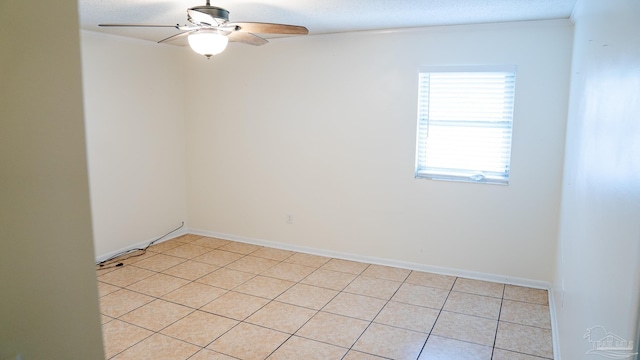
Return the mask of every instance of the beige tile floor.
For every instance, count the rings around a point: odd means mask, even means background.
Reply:
[[[529,360],[553,358],[550,316],[546,291],[305,254],[189,234],[151,247],[144,255],[124,260],[124,266],[98,270],[98,280],[106,358],[111,359],[186,359],[195,360],[218,359],[419,359]]]

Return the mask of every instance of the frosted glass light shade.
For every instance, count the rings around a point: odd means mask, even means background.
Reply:
[[[207,57],[207,58],[220,53],[225,49],[228,43],[228,38],[225,36],[220,34],[216,31],[199,30],[188,35],[188,41],[191,48],[196,52]]]

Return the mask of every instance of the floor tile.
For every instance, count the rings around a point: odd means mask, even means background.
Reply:
[[[443,309],[448,311],[487,318],[497,320],[500,313],[502,299],[490,297],[454,291],[452,291],[448,297],[443,308]]]
[[[471,279],[457,278],[452,290],[456,291],[470,293],[474,294],[494,297],[498,298],[502,298],[504,290],[505,285],[497,283],[477,280]]]
[[[227,240],[226,240],[209,237],[202,237],[192,242],[192,244],[209,248],[218,248],[231,242]]]
[[[174,239],[170,239],[172,240],[169,240],[157,243],[149,247],[148,249],[150,252],[161,253],[179,246],[183,245],[184,243]]]
[[[267,359],[272,360],[297,360],[301,359],[310,360],[341,360],[347,351],[347,349],[315,341],[294,336],[292,336]]]
[[[254,296],[231,291],[230,291],[202,307],[201,310],[238,320],[243,320],[266,305],[270,300]]]
[[[187,359],[192,355],[199,351],[199,347],[159,334],[155,334],[150,337],[138,343],[132,347],[113,358],[115,360],[182,360]]]
[[[548,306],[509,300],[503,300],[502,309],[500,315],[500,320],[510,322],[549,329],[551,329],[550,312]]]
[[[144,305],[154,300],[154,298],[149,296],[125,289],[121,289],[100,298],[100,310],[102,314],[116,318]]]
[[[492,360],[547,360],[547,359],[540,357],[513,352],[496,348],[494,351]]]
[[[240,254],[232,252],[219,250],[215,249],[211,251],[197,257],[193,258],[194,261],[202,262],[216,266],[222,267],[227,265],[245,256],[245,255]]]
[[[261,246],[246,243],[236,242],[231,242],[218,248],[219,250],[223,250],[241,254],[247,255],[262,248]]]
[[[205,349],[203,349],[197,353],[190,358],[188,359],[191,360],[237,360],[237,359],[224,354],[219,353],[211,350]]]
[[[281,262],[262,273],[261,275],[296,282],[300,281],[316,270],[315,268],[291,263]]]
[[[165,255],[166,254],[156,254],[152,256],[136,262],[134,266],[148,270],[160,272],[185,261],[185,259],[177,257]]]
[[[552,358],[553,354],[552,337],[551,330],[505,322],[500,321],[496,338],[495,347],[502,349],[525,354],[538,356],[546,358]]]
[[[193,309],[180,305],[161,300],[156,300],[128,313],[120,317],[120,320],[157,332],[169,325],[184,317],[193,311]]]
[[[384,360],[387,358],[384,358],[377,356],[357,351],[353,350],[349,350],[349,351],[343,359],[344,360]]]
[[[374,322],[378,323],[421,332],[429,333],[431,330],[439,314],[439,311],[434,309],[408,304],[391,301],[389,301],[374,320]]]
[[[155,274],[154,272],[132,266],[128,265],[121,267],[114,271],[105,274],[98,277],[98,280],[102,282],[121,287],[125,287]]]
[[[207,304],[225,294],[229,291],[227,290],[196,282],[192,282],[174,291],[163,296],[162,299],[193,308],[199,308]]]
[[[321,267],[322,269],[342,272],[349,273],[357,275],[361,274],[369,265],[369,264],[358,262],[346,260],[338,259],[332,259]]]
[[[456,278],[454,276],[450,276],[431,273],[428,272],[412,271],[410,275],[407,277],[406,282],[411,284],[442,289],[449,290],[452,288]]]
[[[350,348],[366,329],[370,323],[366,321],[325,312],[319,312],[300,329],[296,333],[296,335],[306,338],[323,342],[347,348]]]
[[[374,319],[386,303],[386,301],[379,299],[369,297],[360,295],[345,293],[339,293],[334,299],[325,306],[322,310],[328,312],[360,319],[370,321]]]
[[[185,234],[174,239],[176,240],[185,243],[191,243],[203,237],[202,235],[192,234]]]
[[[224,268],[221,268],[215,271],[196,280],[198,282],[217,287],[230,290],[240,285],[253,278],[255,275],[243,272],[228,269]]]
[[[526,302],[538,304],[543,305],[548,305],[548,294],[547,290],[529,288],[511,285],[506,285],[505,288],[504,298],[506,299]]]
[[[316,311],[289,304],[273,301],[268,304],[256,312],[245,320],[246,322],[272,329],[291,334],[294,333],[315,315]]]
[[[276,298],[277,301],[312,309],[319,310],[332,300],[338,293],[338,291],[302,284],[296,284]]]
[[[266,247],[262,248],[257,250],[251,253],[252,256],[255,256],[273,260],[282,261],[296,253],[292,251]]]
[[[158,254],[150,251],[146,251],[143,249],[136,249],[136,250],[126,254],[118,258],[113,260],[115,264],[116,263],[122,263],[125,265],[130,265],[146,259],[153,256]]]
[[[261,360],[266,358],[291,336],[288,334],[254,325],[245,323],[240,323],[235,327],[212,343],[206,348],[244,360]],[[251,347],[246,345],[251,343]]]
[[[121,289],[120,287],[112,285],[98,281],[98,289],[99,297],[102,297],[116,291]]]
[[[440,336],[463,341],[470,342],[481,345],[493,346],[496,335],[497,321],[478,317],[448,312],[442,310],[431,333],[433,335]]]
[[[192,281],[197,279],[210,273],[218,269],[217,266],[200,262],[190,260],[184,262],[180,264],[167,269],[161,272],[166,274]]]
[[[107,316],[103,314],[100,315],[101,319],[101,324],[103,325],[110,321],[114,320],[114,318]]]
[[[373,323],[360,338],[353,347],[354,350],[394,359],[416,359],[418,356],[427,338],[427,334],[412,331]]]
[[[350,283],[343,291],[356,294],[369,296],[386,300],[389,300],[403,283],[400,282],[365,276],[358,276],[355,280]]]
[[[126,288],[135,291],[148,295],[156,297],[160,297],[181,287],[190,282],[187,280],[159,273],[156,274],[128,286]]]
[[[248,255],[244,257],[239,259],[225,267],[229,269],[251,273],[256,274],[260,274],[264,272],[273,267],[279,263],[278,261]]]
[[[491,346],[486,346],[435,336],[430,336],[418,360],[440,360],[444,359],[467,360],[491,360],[493,350]]]
[[[195,311],[164,329],[160,332],[165,335],[170,336],[189,343],[204,347],[225,333],[240,322],[238,321],[201,311]]]
[[[371,277],[395,281],[402,282],[406,279],[411,272],[411,270],[393,267],[372,264],[360,275]]]
[[[404,283],[401,286],[392,298],[392,300],[405,303],[437,309],[441,309],[449,293],[449,291],[443,289],[439,289]]]
[[[331,258],[321,256],[302,253],[296,253],[285,260],[284,262],[307,266],[311,267],[318,268],[328,262]]]
[[[357,277],[357,275],[321,269],[318,269],[301,281],[301,283],[311,285],[327,288],[340,291],[342,290]]]
[[[184,244],[177,247],[171,249],[164,252],[164,254],[173,256],[187,259],[191,259],[201,255],[212,250],[206,247],[189,244]]]
[[[107,274],[107,273],[115,271],[119,269],[120,268],[114,265],[118,263],[110,263],[108,264],[103,264],[103,266],[96,265],[96,277]]]
[[[270,299],[274,299],[296,283],[294,282],[272,278],[261,276],[256,276],[236,288],[235,291],[247,294],[266,298]]]
[[[344,360],[417,359],[489,359],[493,352],[493,360],[531,360],[550,359],[553,354],[547,291],[528,288],[332,258],[189,234],[154,245],[141,255],[117,262],[126,265],[96,271],[106,355],[111,359],[187,359],[191,360],[222,359],[340,359]]]
[[[108,359],[150,336],[154,333],[150,331],[127,323],[116,319],[116,320],[111,321],[102,326],[103,339],[104,343],[105,357]]]

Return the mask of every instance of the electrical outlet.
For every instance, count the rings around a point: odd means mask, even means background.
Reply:
[[[286,223],[289,224],[293,224],[293,216],[290,214],[285,215],[287,216],[287,218]]]

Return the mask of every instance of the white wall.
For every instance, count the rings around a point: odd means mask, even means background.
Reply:
[[[559,246],[558,270],[555,281],[561,354],[563,359],[582,359],[593,345],[583,338],[588,328],[599,325],[622,338],[635,342],[637,337],[640,273],[640,40],[640,3],[636,0],[617,0],[613,1],[579,1],[574,12],[575,27],[570,110],[568,125]]]
[[[13,359],[20,353],[23,359],[104,359],[103,354],[97,288],[95,277],[83,118],[77,2],[73,0],[37,3],[37,10],[44,14],[36,26],[25,26],[23,15],[33,13],[34,3],[21,1],[0,1],[0,22],[5,27],[0,33],[0,299],[0,359]]]
[[[142,242],[147,242],[170,231],[186,220],[185,161],[183,56],[184,48],[83,31],[81,35],[82,43],[82,62],[91,195],[96,256],[100,257]]]
[[[189,225],[192,229],[351,254],[548,282],[552,280],[555,256],[567,106],[572,27],[568,20],[443,27],[397,31],[353,33],[278,39],[261,48],[232,43],[226,51],[208,61],[203,57],[189,54],[186,63],[187,188]],[[518,66],[513,141],[511,185],[503,186],[414,180],[418,66],[451,64],[514,64]],[[286,224],[286,214],[293,215],[293,224]]]

